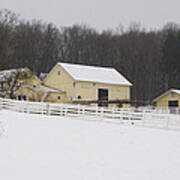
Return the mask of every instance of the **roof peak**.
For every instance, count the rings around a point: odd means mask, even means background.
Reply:
[[[106,67],[102,66],[104,67],[100,66],[92,65],[81,64],[77,64],[62,62],[58,62],[58,64],[63,64],[73,66],[77,66],[86,67],[95,68],[106,69],[117,70],[115,68],[111,67]]]

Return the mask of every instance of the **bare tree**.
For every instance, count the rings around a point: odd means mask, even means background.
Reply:
[[[4,97],[8,96],[9,98],[14,99],[15,97],[15,95],[18,89],[21,88],[27,79],[31,78],[32,74],[27,72],[24,68],[20,68],[22,69],[17,69],[5,70],[0,72],[0,88],[1,96]]]
[[[9,68],[10,68],[12,64],[14,65],[11,58],[13,50],[13,42],[14,44],[13,37],[13,33],[14,29],[17,24],[18,20],[18,16],[13,12],[6,9],[2,9],[4,10],[0,10],[0,69]]]

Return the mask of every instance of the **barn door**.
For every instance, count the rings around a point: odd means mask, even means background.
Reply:
[[[171,113],[175,113],[177,108],[179,107],[179,102],[177,101],[168,101],[168,106],[170,110]]]
[[[168,106],[171,107],[178,107],[179,106],[178,101],[168,101]]]
[[[108,101],[108,90],[106,89],[98,89],[98,101]],[[99,102],[98,105],[99,106],[108,106],[108,103]]]

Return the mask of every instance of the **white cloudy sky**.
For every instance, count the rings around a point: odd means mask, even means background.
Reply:
[[[114,28],[121,24],[126,27],[132,22],[137,22],[141,23],[143,27],[150,28],[160,28],[168,22],[174,22],[179,23],[180,19],[180,0],[0,0],[0,8],[6,8],[14,11],[20,14],[20,17],[26,19],[42,19],[43,21],[55,23],[58,26],[68,26],[77,23],[85,23],[99,30],[110,28]]]

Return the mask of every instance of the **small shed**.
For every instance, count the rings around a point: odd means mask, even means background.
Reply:
[[[171,89],[167,91],[153,100],[153,102],[155,102],[157,107],[169,107],[180,108],[180,90],[176,89]]]

